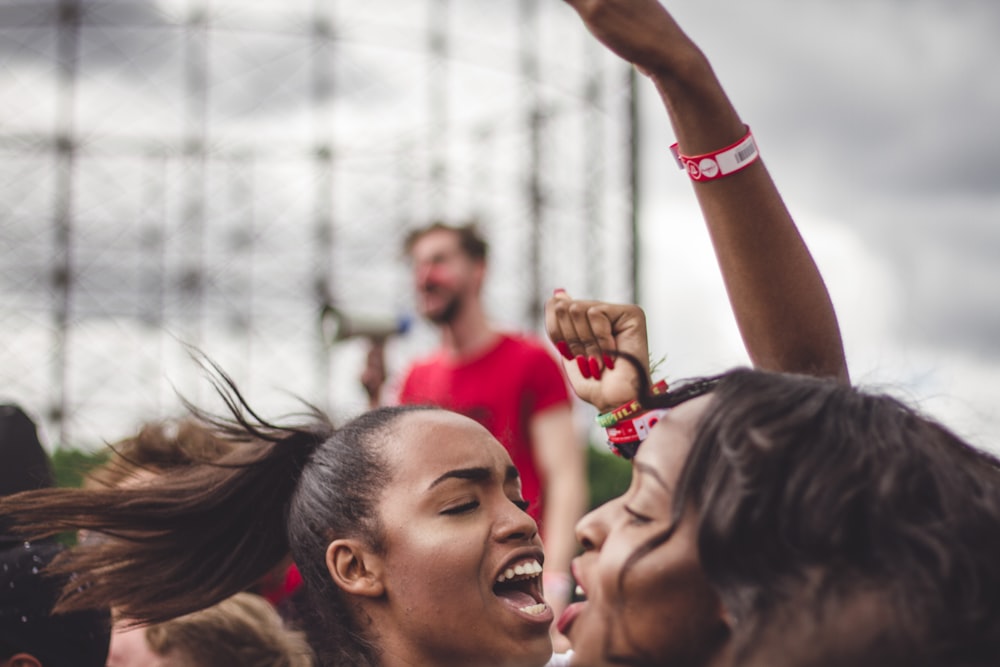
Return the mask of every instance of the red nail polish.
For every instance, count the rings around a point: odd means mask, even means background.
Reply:
[[[601,367],[599,362],[596,357],[589,357],[589,363],[591,374],[594,379],[600,379],[601,375]]]
[[[553,295],[557,295],[566,293],[566,290],[562,288],[557,288],[553,290]]]
[[[565,341],[558,341],[555,345],[560,354],[568,361],[574,360],[574,356],[570,350],[568,343]]]
[[[611,355],[605,354],[603,357],[605,367],[610,370],[614,370],[614,359]]]
[[[576,357],[577,364],[581,374],[584,378],[589,379],[591,376],[589,364],[584,356],[581,355]]]

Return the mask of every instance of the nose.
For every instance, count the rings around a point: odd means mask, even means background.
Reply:
[[[607,517],[615,501],[610,501],[586,514],[576,524],[575,531],[578,543],[582,546],[585,551],[600,550],[607,535]]]
[[[538,536],[538,526],[533,518],[507,499],[503,504],[502,514],[495,523],[495,533],[498,540],[502,542],[511,541],[532,541]]]

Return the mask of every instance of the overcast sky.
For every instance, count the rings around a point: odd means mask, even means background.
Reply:
[[[1000,203],[1000,3],[992,0],[679,0],[665,4],[705,51],[759,146],[828,283],[839,316],[853,379],[912,400],[972,441],[1000,452]],[[340,48],[331,88],[310,108],[312,42],[303,38],[312,1],[90,0],[83,3],[101,28],[89,31],[79,50],[81,72],[75,121],[84,143],[76,203],[91,230],[77,240],[90,282],[78,295],[113,315],[157,307],[133,284],[148,277],[148,266],[130,255],[103,252],[121,242],[121,220],[147,214],[142,198],[158,196],[149,161],[118,160],[103,140],[156,137],[150,149],[179,145],[188,130],[183,26],[196,6],[211,6],[211,21],[236,28],[213,32],[207,123],[213,151],[237,153],[248,145],[277,154],[232,181],[209,172],[207,211],[226,233],[241,229],[255,240],[222,235],[214,241],[225,256],[215,268],[219,283],[232,284],[223,301],[239,301],[239,289],[258,276],[254,299],[288,303],[290,293],[268,279],[303,273],[285,289],[308,294],[309,227],[290,231],[295,221],[310,220],[315,174],[293,160],[313,144],[318,123],[331,119],[337,156],[335,215],[351,222],[337,231],[346,266],[380,273],[397,260],[391,238],[402,209],[413,220],[432,212],[423,192],[400,190],[393,178],[426,162],[428,68],[419,60],[427,46],[428,3],[388,0],[335,3]],[[668,155],[673,136],[650,83],[642,81],[642,302],[649,313],[653,354],[667,357],[663,370],[671,378],[703,374],[746,362],[689,183]],[[516,45],[522,34],[513,6],[490,0],[456,0],[450,4],[450,124],[449,214],[487,210],[500,260],[522,254],[524,209],[514,189],[523,142]],[[0,135],[50,131],[56,124],[55,31],[40,17],[55,1],[0,2]],[[538,40],[552,142],[545,177],[551,202],[570,201],[580,188],[579,90],[590,61],[580,55],[589,35],[561,0],[547,0]],[[77,396],[105,389],[117,399],[141,394],[162,371],[147,350],[165,344],[143,328],[111,319],[75,330],[73,340],[101,346],[91,365],[77,364]],[[51,237],[33,221],[51,214],[52,164],[18,150],[17,139],[5,145],[0,211],[32,224],[0,228],[9,285],[25,283],[13,266],[50,247]],[[22,304],[38,307],[25,293],[6,297],[0,344],[5,386],[41,412],[52,386],[47,316],[15,314]],[[580,204],[549,211],[544,280],[580,291],[593,264],[579,259]],[[253,369],[269,386],[308,395],[309,359],[289,349]],[[385,308],[401,304],[406,282],[399,275],[365,276],[367,291],[349,290],[362,304]],[[501,270],[490,286],[495,315],[525,298],[523,271]],[[604,176],[613,190],[603,204],[607,218],[623,218],[621,155],[609,150]],[[103,408],[119,419],[114,428],[93,419],[93,432],[112,440],[135,426],[121,414],[138,415],[110,401]],[[238,375],[249,340],[205,345]],[[172,193],[190,187],[183,164],[163,163],[163,178]],[[620,274],[602,274],[605,297],[623,294]],[[268,247],[249,269],[236,248]],[[179,222],[185,210],[164,196],[165,218]],[[184,249],[167,250],[163,266],[183,265]],[[129,230],[131,250],[148,241],[141,231]],[[283,325],[294,317],[277,310],[268,325]],[[47,282],[40,280],[37,301],[52,298]],[[604,140],[621,145],[622,134],[609,129]],[[251,195],[256,207],[245,216],[240,204]],[[352,379],[356,369],[342,363],[337,370]],[[434,341],[425,331],[410,347]],[[160,352],[180,365],[184,354]],[[610,82],[621,73],[605,62]]]
[[[853,380],[893,391],[917,404],[978,444],[1000,451],[1000,184],[1000,4],[989,0],[873,0],[800,2],[760,0],[753,2],[677,2],[666,5],[707,54],[745,121],[753,128],[765,160],[818,261],[836,304]],[[643,290],[655,340],[663,341],[672,370],[693,374],[713,365],[724,367],[742,353],[689,188],[666,155],[672,134],[647,84],[645,123],[644,250],[649,258]]]

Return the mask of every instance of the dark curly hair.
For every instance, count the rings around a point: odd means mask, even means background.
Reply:
[[[827,379],[740,369],[699,381],[686,397],[711,392],[712,399],[701,419],[675,490],[673,526],[633,554],[630,565],[669,539],[687,510],[695,511],[701,565],[730,615],[734,656],[739,665],[948,665],[968,667],[1000,664],[1000,462],[966,443],[946,428],[890,396],[865,392]],[[648,407],[677,404],[677,395],[650,396],[642,401]]]

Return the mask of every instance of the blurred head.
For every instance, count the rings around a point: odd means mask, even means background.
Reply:
[[[437,324],[447,324],[455,320],[469,301],[478,298],[481,292],[485,273],[487,246],[474,225],[456,226],[435,223],[429,226],[411,232],[405,242],[405,252],[410,261],[418,310],[423,316]]]
[[[5,665],[16,656],[24,658],[27,665],[27,655],[44,667],[103,667],[108,652],[110,617],[108,611],[81,611],[65,614],[53,614],[53,607],[66,580],[62,577],[51,578],[45,575],[44,568],[64,549],[54,540],[22,541],[0,543],[0,658],[0,665]]]
[[[86,481],[87,485],[115,486],[132,483],[169,470],[217,460],[233,450],[233,442],[218,436],[208,425],[192,418],[160,421],[144,424],[136,435],[111,445],[113,455],[108,462],[90,473]]]
[[[35,423],[21,408],[15,405],[0,405],[0,460],[3,464],[0,468],[0,497],[23,491],[54,486],[53,475],[47,454],[39,440]]]
[[[627,658],[634,664],[726,664],[851,665],[995,664],[1000,654],[1000,507],[997,462],[894,399],[812,378],[739,370],[723,375],[710,396],[693,400],[669,412],[638,451],[632,486],[625,496],[582,520],[579,533],[587,551],[576,565],[589,600],[577,610],[570,638],[607,627],[605,636],[578,644],[577,665],[597,665]],[[676,642],[656,639],[648,619],[658,617],[666,628],[683,628]],[[670,615],[683,604],[686,614]]]
[[[285,629],[278,614],[265,599],[249,593],[239,593],[211,607],[162,623],[146,627],[136,627],[116,636],[111,645],[107,667],[310,667],[312,663],[311,651],[302,634]]]
[[[407,655],[416,664],[543,665],[552,653],[548,630],[553,613],[542,601],[540,587],[541,544],[534,521],[525,513],[518,475],[505,449],[478,422],[437,408],[389,408],[368,413],[340,430],[318,448],[290,504],[289,529],[292,549],[310,592],[318,596],[316,608],[326,616],[324,628],[351,627],[359,653]],[[344,489],[358,487],[350,497],[331,498],[330,489]]]

